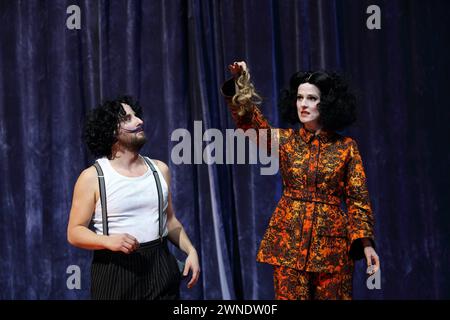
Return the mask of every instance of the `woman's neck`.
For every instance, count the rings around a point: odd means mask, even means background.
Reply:
[[[323,127],[317,124],[315,124],[305,123],[304,125],[305,129],[309,131],[315,133],[313,134],[317,135],[321,132],[322,128]]]

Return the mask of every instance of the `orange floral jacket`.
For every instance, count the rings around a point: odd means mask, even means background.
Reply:
[[[290,129],[278,129],[279,141],[279,160],[283,186],[283,193],[272,215],[267,229],[263,237],[257,256],[257,261],[312,272],[339,272],[353,265],[353,260],[364,257],[361,238],[369,238],[374,247],[374,223],[362,160],[356,142],[352,139],[326,130],[316,135],[302,127],[298,130]],[[238,115],[239,106],[233,105],[231,99],[235,91],[234,82],[232,78],[223,85],[222,92],[231,111],[232,117],[238,128],[245,130],[252,128],[273,130],[256,105],[252,105],[243,117]],[[344,202],[346,206],[345,212],[341,207]]]

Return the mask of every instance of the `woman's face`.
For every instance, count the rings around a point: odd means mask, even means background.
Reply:
[[[315,85],[308,83],[303,83],[299,85],[297,93],[297,103],[296,101],[297,110],[300,122],[304,124],[309,128],[313,129],[317,129],[319,126],[319,113],[318,106],[320,102],[320,90]]]

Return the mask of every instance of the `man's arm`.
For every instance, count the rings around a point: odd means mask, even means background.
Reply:
[[[72,204],[67,231],[67,238],[69,243],[77,247],[90,250],[107,249],[114,251],[121,251],[125,253],[129,253],[136,249],[139,244],[135,238],[127,234],[121,234],[108,236],[102,235],[98,235],[89,229],[88,227],[95,209],[95,205],[99,195],[97,175],[96,169],[92,166],[81,173],[75,185]]]
[[[163,161],[154,160],[158,167],[161,171],[168,186],[168,206],[166,210],[167,218],[168,237],[171,242],[178,247],[188,255],[183,275],[187,276],[190,268],[192,271],[192,277],[187,286],[190,288],[198,281],[200,270],[197,252],[191,242],[182,225],[175,215],[172,204],[170,188],[170,172],[168,167]]]
[[[154,160],[158,167],[161,171],[167,184],[169,188],[168,195],[168,206],[166,210],[167,218],[167,224],[168,234],[169,240],[187,254],[189,254],[196,249],[193,246],[182,225],[176,217],[173,209],[170,188],[170,172],[168,166],[163,162],[158,160]]]

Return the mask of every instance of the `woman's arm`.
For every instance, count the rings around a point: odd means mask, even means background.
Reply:
[[[369,193],[367,188],[366,177],[362,161],[356,142],[352,140],[349,145],[350,151],[350,159],[348,163],[345,181],[345,198],[349,219],[349,230],[350,246],[349,250],[350,256],[355,259],[360,259],[365,257],[369,268],[371,269],[369,273],[375,273],[379,268],[379,259],[374,248],[375,247],[374,236],[374,218],[370,203]]]
[[[270,149],[271,145],[271,141],[275,141],[279,142],[279,130],[271,126],[258,107],[261,99],[255,91],[253,85],[250,81],[250,75],[246,63],[242,61],[236,62],[229,66],[230,71],[233,77],[225,82],[220,90],[224,96],[231,113],[233,119],[237,127],[247,133],[248,129],[254,129],[256,138],[257,145],[263,145]]]

